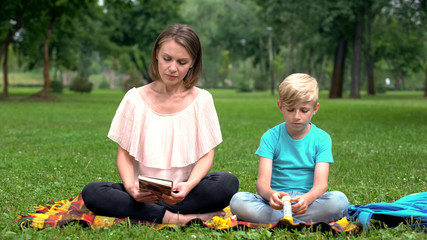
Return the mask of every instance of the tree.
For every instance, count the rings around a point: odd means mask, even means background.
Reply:
[[[26,21],[19,38],[15,43],[22,61],[28,69],[32,69],[36,67],[43,67],[44,81],[44,85],[42,90],[34,95],[38,97],[46,98],[50,88],[50,79],[49,70],[52,64],[57,69],[78,71],[80,75],[84,75],[86,80],[89,75],[90,58],[92,58],[94,52],[113,55],[119,51],[117,46],[109,41],[111,30],[110,26],[111,19],[108,15],[104,13],[102,7],[97,4],[96,0],[82,0],[78,1],[51,1],[39,2],[32,10],[33,14],[33,18],[28,21]]]
[[[148,68],[151,58],[151,51],[158,34],[166,27],[175,23],[183,22],[183,20],[179,15],[179,7],[182,1],[178,0],[169,1],[165,0],[136,0],[134,1],[106,1],[104,6],[105,10],[115,19],[115,23],[111,40],[116,44],[123,46],[122,50],[126,52],[144,78],[149,80]]]
[[[374,66],[375,68],[375,58],[373,45],[374,37],[374,31],[373,29],[375,21],[381,14],[381,10],[388,6],[391,2],[388,0],[375,0],[377,1],[369,0],[365,0],[365,20],[366,24],[365,41],[365,46],[363,50],[365,58],[365,62],[367,78],[367,94],[372,96],[376,94],[375,85]]]
[[[251,63],[253,70],[257,64],[261,65],[266,55],[267,51],[266,45],[260,46],[259,39],[266,37],[267,33],[266,28],[261,29],[257,16],[258,7],[252,0],[241,0],[237,1],[225,0],[209,0],[203,1],[191,0],[187,0],[182,4],[180,15],[185,19],[187,24],[191,25],[199,35],[203,49],[203,59],[204,69],[201,81],[204,87],[231,86],[235,86],[241,84],[248,86],[253,85],[248,82],[260,80],[253,76],[249,77],[245,70]],[[232,84],[224,83],[223,78],[224,68],[223,64],[224,60],[220,53],[229,51],[228,60],[233,67],[228,74]],[[249,61],[252,56],[255,59]]]
[[[335,51],[333,69],[332,81],[331,86],[329,93],[329,98],[342,98],[343,84],[344,73],[345,67],[345,61],[347,50],[347,41],[343,36],[340,40],[339,38],[338,44]]]
[[[220,72],[222,79],[221,78],[223,87],[226,86],[226,81],[229,73],[232,69],[232,65],[229,56],[229,51],[227,50],[223,50],[222,52],[221,50]]]
[[[352,72],[351,71],[352,78],[351,85],[350,98],[360,98],[360,87],[361,61],[362,45],[363,33],[365,10],[364,1],[359,2],[359,6],[356,6],[356,14],[355,29],[353,47],[353,51]]]
[[[1,44],[0,51],[0,64],[3,57],[3,84],[4,82],[3,92],[0,96],[0,98],[7,98],[9,94],[8,93],[8,54],[9,46],[13,40],[13,38],[17,32],[21,29],[24,19],[28,5],[30,5],[31,1],[22,1],[8,0],[4,2],[3,1],[0,20],[1,26],[7,26],[5,27],[0,27],[1,33],[6,32],[4,39]],[[3,34],[0,35],[3,36]]]
[[[372,96],[376,93],[375,89],[374,66],[374,59],[372,45],[372,26],[374,19],[373,2],[371,1],[367,1],[366,12],[366,46],[364,49],[364,53],[366,60],[367,85],[367,94]]]
[[[344,80],[345,64],[347,53],[347,45],[354,33],[355,19],[353,8],[353,2],[341,1],[327,1],[325,5],[324,14],[326,14],[323,19],[324,19],[321,26],[321,31],[323,36],[329,36],[336,41],[336,45],[334,58],[333,71],[329,94],[329,98],[342,98],[343,86]]]
[[[427,60],[424,67],[425,69],[425,85],[424,94],[424,98],[427,98]]]
[[[323,61],[325,54],[328,44],[324,44],[324,39],[320,38],[319,24],[322,20],[322,5],[317,1],[303,1],[297,2],[288,0],[280,1],[269,0],[265,1],[256,1],[260,6],[259,17],[265,25],[272,29],[271,36],[273,44],[272,48],[273,52],[270,55],[270,59],[274,59],[276,54],[285,60],[282,62],[286,67],[282,75],[288,75],[295,72],[305,72],[309,73],[314,72],[316,67],[323,65],[318,63]],[[272,77],[272,83],[271,87],[273,92],[275,86],[274,77]],[[311,17],[309,18],[301,17],[301,12]],[[274,67],[269,63],[270,72],[273,72]]]
[[[379,25],[377,33],[378,34],[375,46],[375,56],[379,59],[384,59],[388,65],[395,79],[395,89],[402,89],[405,85],[405,78],[408,73],[423,70],[424,68],[425,55],[426,51],[424,42],[425,40],[425,29],[421,18],[420,5],[415,1],[402,1],[394,1],[389,7],[383,9],[384,15],[376,22]]]
[[[423,0],[424,1],[420,1],[420,7],[419,5],[420,11],[420,17],[421,23],[424,27],[427,23],[427,1]],[[424,65],[425,81],[424,94],[424,98],[427,98],[427,59],[426,55],[424,55]],[[427,32],[424,32],[424,44],[426,50],[427,48]]]
[[[50,42],[54,25],[61,17],[68,17],[72,18],[76,17],[79,13],[81,9],[87,8],[96,4],[96,0],[73,0],[53,1],[47,0],[39,3],[46,9],[42,9],[43,14],[44,12],[44,17],[48,19],[43,48],[44,61],[43,74],[44,78],[44,82],[43,89],[34,95],[42,98],[46,98],[49,92],[50,88],[50,77],[49,72],[50,66],[49,43]]]

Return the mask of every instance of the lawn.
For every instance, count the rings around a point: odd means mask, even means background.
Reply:
[[[59,229],[36,230],[30,229],[21,230],[15,222],[19,214],[26,214],[33,211],[33,206],[43,205],[52,200],[57,201],[77,196],[86,183],[99,180],[120,181],[115,164],[117,145],[106,137],[112,118],[124,93],[119,90],[97,90],[89,94],[80,94],[67,91],[57,96],[58,102],[30,102],[25,98],[38,89],[12,89],[10,101],[0,103],[0,215],[0,239],[133,239],[269,239],[309,238],[324,239],[334,237],[340,239],[356,238],[379,239],[392,239],[426,238],[425,233],[415,232],[403,225],[393,229],[381,229],[355,235],[331,235],[331,233],[313,233],[304,230],[295,232],[284,229],[272,231],[264,230],[216,231],[196,226],[189,228],[158,231],[142,226],[121,225],[99,230],[94,230],[75,224]],[[392,202],[406,195],[427,190],[427,99],[422,99],[422,92],[391,92],[373,97],[363,95],[361,100],[340,99],[331,101],[323,91],[320,100],[320,109],[313,122],[332,136],[335,163],[330,167],[329,190],[339,190],[347,195],[351,204],[366,204],[374,202]],[[265,131],[283,121],[276,104],[277,96],[272,96],[267,92],[240,93],[230,90],[209,90],[213,94],[221,125],[224,142],[216,149],[215,161],[212,171],[230,171],[240,179],[240,191],[255,191],[258,160],[254,153],[258,146],[260,137]]]

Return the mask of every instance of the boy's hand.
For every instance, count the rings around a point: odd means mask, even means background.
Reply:
[[[270,197],[269,201],[270,205],[273,209],[279,210],[283,209],[284,204],[281,199],[284,196],[288,194],[284,192],[274,192]]]
[[[292,205],[292,212],[298,215],[306,213],[308,206],[307,202],[303,196],[299,195],[300,196],[296,196],[292,198],[291,197],[291,201],[295,201],[297,203]]]

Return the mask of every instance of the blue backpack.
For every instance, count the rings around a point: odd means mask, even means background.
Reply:
[[[365,229],[367,230],[371,219],[374,219],[384,223],[389,227],[394,227],[403,222],[407,222],[415,227],[418,226],[424,227],[427,232],[427,191],[419,193],[408,195],[392,203],[386,203],[384,202],[368,204],[364,206],[360,205],[350,205],[348,208],[348,218],[362,223]]]

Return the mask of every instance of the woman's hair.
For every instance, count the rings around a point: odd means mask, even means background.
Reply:
[[[313,103],[315,106],[318,102],[318,96],[319,88],[316,79],[307,74],[301,73],[292,74],[285,78],[279,86],[279,100],[283,105],[288,107],[292,107],[300,103]]]
[[[192,68],[190,68],[187,74],[184,78],[185,87],[190,88],[196,85],[199,79],[202,72],[202,51],[201,44],[199,38],[193,29],[187,25],[181,24],[177,24],[168,27],[158,36],[154,44],[152,52],[152,56],[150,65],[149,70],[149,74],[153,81],[158,80],[160,76],[158,68],[158,62],[156,58],[159,49],[163,43],[171,39],[186,49],[189,54],[192,58],[194,62]]]

